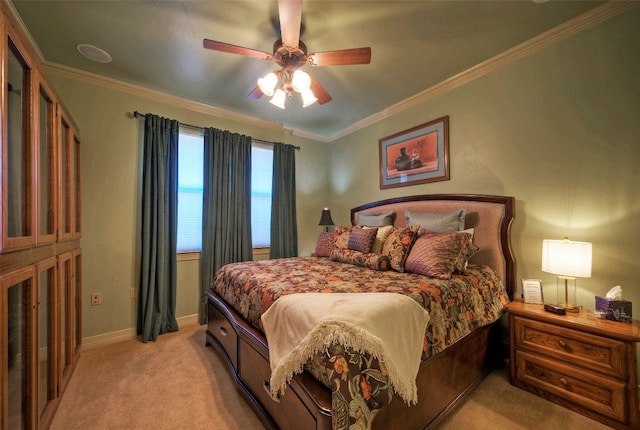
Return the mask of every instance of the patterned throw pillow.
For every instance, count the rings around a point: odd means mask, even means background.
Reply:
[[[340,249],[347,249],[348,245],[348,241],[350,236],[350,234],[352,227],[347,226],[343,226],[337,228],[334,233],[336,234],[336,239],[334,243],[334,247]]]
[[[372,247],[370,252],[380,254],[382,253],[382,248],[386,240],[393,230],[394,228],[392,225],[386,226],[378,227],[375,239]],[[371,227],[364,227],[367,228],[373,228]]]
[[[391,268],[399,272],[405,272],[404,265],[408,252],[412,245],[416,237],[419,227],[418,225],[402,228],[394,228],[384,243],[382,250],[382,254],[388,256],[389,258]]]
[[[449,279],[455,269],[462,267],[462,270],[466,269],[467,252],[472,243],[470,233],[459,232],[438,234],[434,233],[428,233],[418,237],[407,258],[405,266],[407,271],[439,279]]]
[[[363,253],[358,251],[347,249],[338,249],[334,247],[331,253],[331,259],[337,261],[371,269],[379,271],[385,271],[389,269],[389,258],[383,255],[370,253]]]
[[[335,232],[323,232],[318,236],[316,247],[313,256],[320,257],[329,257],[335,242],[336,236]]]
[[[365,253],[369,253],[376,237],[377,228],[371,228],[367,229],[360,227],[354,227],[351,231],[348,241],[348,249],[357,251]]]
[[[407,226],[418,225],[422,228],[434,232],[439,233],[452,232],[464,230],[465,226],[465,219],[467,210],[466,207],[447,213],[438,213],[416,212],[408,210],[405,210],[405,220]]]

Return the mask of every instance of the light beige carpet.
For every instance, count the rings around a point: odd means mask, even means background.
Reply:
[[[161,335],[157,341],[144,344],[136,339],[83,352],[51,425],[50,430],[101,430],[176,429],[262,430],[263,426],[238,392],[225,362],[212,347],[205,347],[204,326],[193,325],[181,328],[179,332]],[[439,426],[438,430],[535,429],[565,429],[598,430],[609,428],[510,385],[506,369],[497,369],[471,393],[462,405]]]

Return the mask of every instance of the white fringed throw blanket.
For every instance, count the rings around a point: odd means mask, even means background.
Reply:
[[[269,347],[270,361],[272,372],[270,382],[273,398],[283,392],[294,374],[302,372],[304,364],[316,353],[334,344],[340,344],[359,352],[367,352],[386,364],[392,389],[409,405],[417,402],[416,378],[419,368],[426,327],[429,319],[429,313],[412,299],[404,295],[393,293],[302,293],[280,296],[261,317]]]

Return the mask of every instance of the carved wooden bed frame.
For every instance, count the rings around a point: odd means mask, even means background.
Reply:
[[[208,326],[206,332],[206,346],[214,345],[226,360],[240,390],[267,429],[331,430],[331,390],[305,372],[294,377],[289,387],[277,402],[272,400],[269,387],[270,371],[268,346],[264,334],[250,324],[210,289],[207,293]],[[503,357],[500,320],[475,330],[438,354],[422,362],[417,379],[419,402],[410,408],[396,395],[390,404],[382,408],[373,421],[373,429],[429,429],[434,427],[474,388],[478,385]],[[514,218],[515,202],[513,197],[478,195],[461,195],[441,194],[393,198],[363,205],[350,210],[352,223],[357,224],[358,213],[365,211],[383,211],[392,209],[396,211],[395,226],[405,226],[404,210],[427,212],[450,212],[463,207],[467,207],[466,228],[475,228],[474,241],[481,250],[471,259],[470,263],[485,264],[494,267],[512,299],[515,288],[515,263],[510,242],[510,227]]]

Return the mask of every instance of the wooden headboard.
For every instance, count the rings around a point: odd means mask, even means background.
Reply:
[[[357,225],[359,212],[381,212],[391,210],[396,212],[394,224],[398,228],[406,226],[404,211],[409,210],[420,212],[448,213],[466,206],[467,210],[465,222],[465,228],[474,228],[474,243],[481,249],[471,258],[470,263],[487,265],[495,269],[512,299],[515,289],[515,259],[512,251],[510,239],[510,228],[515,215],[515,198],[506,196],[501,196],[462,194],[433,194],[401,197],[388,199],[365,204],[351,209],[351,221],[353,225]]]

